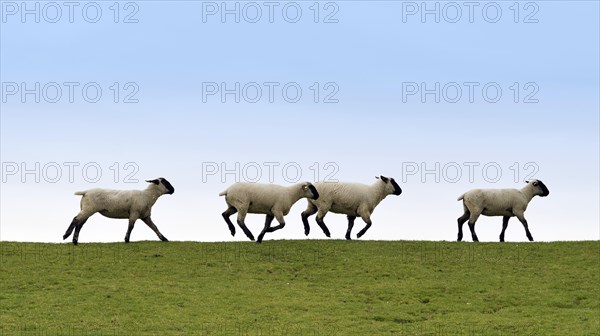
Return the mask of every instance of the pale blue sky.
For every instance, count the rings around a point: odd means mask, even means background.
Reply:
[[[248,17],[254,15],[248,2],[240,2],[240,24],[229,13],[224,23],[219,15],[202,16],[216,2],[156,1],[121,2],[116,24],[114,2],[96,2],[103,12],[96,23],[88,23],[95,9],[84,1],[74,8],[73,23],[69,22],[67,6],[54,24],[55,9],[40,1],[40,23],[32,13],[21,17],[21,2],[2,1],[0,22],[1,152],[2,169],[0,231],[2,240],[58,242],[80,205],[74,191],[96,187],[145,189],[144,179],[164,176],[176,187],[176,194],[159,199],[153,212],[154,222],[170,240],[218,241],[245,240],[242,234],[232,237],[221,217],[226,202],[216,195],[236,180],[233,175],[203,176],[203,163],[232,167],[256,162],[263,166],[261,182],[268,182],[266,162],[291,163],[302,169],[301,180],[314,180],[314,162],[319,163],[321,180],[327,172],[322,167],[329,162],[335,163],[337,180],[372,183],[376,174],[396,177],[405,193],[385,199],[373,214],[373,226],[362,239],[455,240],[457,219],[463,209],[455,197],[472,188],[521,188],[528,161],[551,191],[549,198],[534,198],[526,214],[536,241],[599,239],[599,76],[599,4],[594,1],[556,1],[520,2],[516,24],[514,2],[495,2],[503,12],[497,23],[489,23],[493,7],[485,18],[480,10],[491,2],[479,2],[471,24],[466,6],[458,23],[436,22],[430,13],[423,24],[419,15],[402,16],[412,2],[368,1],[321,2],[316,24],[314,2],[278,2],[270,24],[266,3],[257,1],[263,12],[258,23],[244,22],[244,5]],[[110,220],[97,215],[87,221],[79,241],[123,241],[127,220]],[[203,97],[203,82],[233,86],[259,83],[263,94],[257,103],[235,102],[231,93],[223,103],[219,94]],[[425,83],[427,88],[457,82],[463,93],[455,104],[429,94],[423,102],[419,94],[402,99],[405,83]],[[301,199],[287,216],[287,227],[265,239],[304,239],[300,215],[307,203]],[[463,168],[461,179],[441,172],[437,183],[432,174],[403,176],[407,166],[434,168],[437,161],[441,168],[454,162]],[[476,227],[481,241],[497,241],[501,219],[481,217]],[[330,214],[325,218],[334,238],[342,239],[346,228],[346,216]],[[303,94],[297,103],[286,102],[280,90],[287,83],[297,83]],[[480,89],[488,82],[503,90],[499,102],[487,103]],[[508,241],[526,241],[521,224],[513,218],[505,236]],[[83,178],[81,168],[92,161],[103,173],[95,184]],[[154,234],[139,221],[131,240],[155,239]],[[498,181],[482,175],[481,167],[491,163],[503,172]],[[127,162],[135,162],[137,183],[124,183]],[[263,216],[249,215],[246,222],[255,234],[262,228]],[[22,82],[28,90],[40,82],[40,102],[36,104],[34,93],[21,98]],[[22,167],[32,169],[40,162],[39,183],[35,182],[35,172],[21,177]],[[472,182],[468,179],[466,162],[478,162]],[[265,82],[278,82],[271,104]],[[324,238],[313,217],[311,239]],[[474,101],[469,103],[467,82],[476,82]],[[298,6],[303,12],[297,23],[286,23]],[[98,103],[84,100],[94,96],[94,86],[103,90]],[[288,184],[280,169],[275,168],[275,183]],[[337,103],[323,103],[325,96],[336,90]],[[54,182],[53,161],[62,167],[61,176]],[[69,181],[67,162],[75,162],[73,182]],[[334,10],[337,23],[322,23]],[[87,97],[80,92],[86,83],[93,83]],[[55,88],[56,82],[63,92],[54,104]],[[536,24],[522,22],[535,11]],[[132,12],[137,23],[121,22]],[[115,162],[119,164],[118,184],[114,182]],[[314,103],[315,81],[318,85],[319,103]],[[538,103],[522,102],[531,93]],[[73,103],[69,102],[69,84],[74,88]],[[513,181],[517,162],[520,182]],[[138,103],[123,103],[128,94]],[[285,18],[280,10],[286,5],[289,11]],[[37,2],[26,2],[31,10]],[[87,5],[87,17],[80,11]],[[20,171],[9,174],[16,165]],[[226,2],[231,9],[237,2]],[[442,11],[447,2],[439,2]]]

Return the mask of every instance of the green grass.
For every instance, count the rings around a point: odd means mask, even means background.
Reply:
[[[78,245],[0,242],[0,331],[7,335],[175,335],[179,334],[224,335],[598,335],[600,328],[600,242],[512,243],[464,243],[447,242],[310,240],[306,241],[266,241],[261,245],[248,242],[208,243],[184,242],[145,242]]]

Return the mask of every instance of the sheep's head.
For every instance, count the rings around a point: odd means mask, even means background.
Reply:
[[[378,179],[379,179],[386,184],[386,189],[388,192],[388,194],[400,195],[402,193],[402,189],[400,187],[393,178],[389,178],[384,176],[376,177]]]
[[[159,178],[152,180],[146,180],[146,182],[155,184],[156,185],[163,191],[163,194],[173,194],[174,192],[174,188],[169,181],[168,182],[165,178],[159,177]]]
[[[309,182],[306,182],[302,184],[302,189],[304,193],[304,197],[316,200],[319,198],[319,194],[314,186],[314,185]]]
[[[539,180],[533,179],[535,180],[530,180],[525,182],[527,183],[533,187],[535,191],[535,195],[538,195],[542,197],[545,197],[549,195],[549,190],[541,180]]]

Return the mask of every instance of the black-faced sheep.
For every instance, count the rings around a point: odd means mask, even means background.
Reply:
[[[549,195],[549,190],[541,180],[531,180],[526,182],[526,186],[521,189],[474,189],[467,192],[456,199],[463,202],[464,214],[458,220],[458,241],[461,241],[463,237],[462,226],[468,219],[468,224],[471,232],[473,241],[479,241],[474,229],[476,221],[480,215],[491,216],[503,216],[503,225],[500,237],[500,242],[504,242],[504,236],[510,217],[516,216],[523,225],[529,241],[533,241],[524,213],[529,203],[535,195],[544,197]]]
[[[285,226],[284,216],[288,214],[292,206],[301,198],[318,199],[319,194],[313,185],[308,182],[303,182],[288,187],[272,184],[242,183],[235,183],[218,196],[224,196],[228,207],[222,214],[233,237],[235,234],[235,228],[229,218],[232,214],[238,213],[237,222],[249,239],[254,241],[254,237],[246,226],[244,221],[247,213],[266,214],[266,219],[264,228],[258,237],[256,242],[261,243],[265,233],[277,231]],[[275,217],[280,224],[273,227],[269,226]]]
[[[129,224],[125,238],[125,243],[129,242],[131,232],[133,229],[135,221],[139,218],[155,232],[162,241],[169,241],[159,231],[155,224],[151,221],[151,209],[157,200],[161,195],[174,193],[174,188],[166,179],[162,178],[147,181],[150,185],[144,190],[116,190],[95,188],[85,191],[77,192],[74,194],[83,196],[80,202],[80,211],[73,219],[62,239],[67,239],[75,229],[72,242],[77,246],[79,233],[82,227],[89,217],[98,212],[104,216],[110,218],[125,218],[129,219]]]
[[[356,218],[360,216],[367,225],[357,234],[357,238],[363,236],[372,224],[370,217],[377,205],[388,195],[400,195],[403,191],[393,178],[379,176],[374,184],[368,185],[357,183],[327,182],[314,183],[320,196],[318,200],[314,200],[308,199],[308,207],[301,215],[305,230],[305,235],[309,235],[310,229],[308,221],[308,217],[318,212],[316,219],[317,222],[327,237],[330,237],[330,233],[323,220],[324,216],[330,211],[335,213],[346,214],[348,219],[348,227],[345,238],[351,240],[351,232]]]

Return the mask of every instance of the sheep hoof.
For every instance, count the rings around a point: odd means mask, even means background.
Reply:
[[[346,238],[345,236],[346,240],[352,240],[350,236],[346,236]]]
[[[64,241],[67,237],[68,239],[68,235],[64,234],[66,235],[63,235],[63,239]]]
[[[77,241],[73,241],[73,245],[78,245],[78,242]]]
[[[165,237],[163,236],[161,239],[160,237],[161,241],[166,242],[170,241]]]

